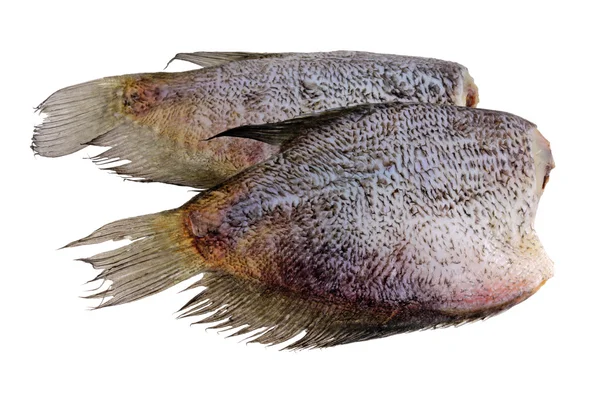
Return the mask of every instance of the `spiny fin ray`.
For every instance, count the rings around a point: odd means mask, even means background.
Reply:
[[[218,134],[206,140],[213,140],[222,137],[235,137],[255,140],[277,146],[282,146],[298,136],[300,132],[314,127],[318,127],[328,121],[346,116],[353,113],[358,119],[368,115],[379,106],[368,104],[347,108],[343,108],[330,110],[319,113],[309,114],[299,117],[275,123],[256,125],[246,125],[233,128]]]
[[[273,58],[281,56],[281,54],[275,53],[262,53],[240,52],[194,52],[190,53],[178,53],[167,63],[167,68],[171,62],[175,60],[180,60],[189,62],[205,68],[217,66],[236,61],[265,58]]]
[[[352,308],[308,298],[286,291],[269,287],[263,283],[221,272],[212,272],[205,273],[200,283],[206,289],[189,301],[180,311],[180,317],[200,317],[199,324],[217,324],[208,327],[221,332],[233,331],[229,336],[250,335],[245,341],[271,345],[278,345],[296,338],[296,342],[286,343],[285,349],[305,349],[326,347],[383,337],[399,333],[464,322],[465,318],[461,316],[451,316],[421,309],[419,313],[386,311],[374,311],[356,307]],[[468,320],[484,318],[486,315],[472,316]],[[198,283],[191,286],[197,287]]]
[[[118,125],[120,120],[116,115],[115,103],[119,96],[119,83],[117,78],[104,78],[64,88],[56,92],[38,106],[36,110],[47,115],[42,124],[35,127],[31,146],[35,153],[47,157],[58,157],[73,153],[87,146],[86,143]]]
[[[85,262],[102,271],[93,281],[104,280],[112,281],[110,286],[86,297],[104,299],[98,308],[131,302],[155,294],[202,272],[203,267],[193,247],[192,239],[187,233],[180,210],[173,210],[160,213],[125,219],[108,224],[82,239],[70,243],[66,247],[95,244],[107,241],[128,239],[133,241],[120,248],[82,259]]]

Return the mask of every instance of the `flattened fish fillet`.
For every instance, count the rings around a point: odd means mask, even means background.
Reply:
[[[137,74],[105,78],[58,90],[39,106],[39,111],[46,115],[44,122],[36,128],[32,147],[37,154],[48,157],[57,157],[72,153],[90,145],[111,147],[93,160],[99,165],[136,180],[161,182],[207,189],[238,172],[275,154],[276,148],[265,143],[230,138],[208,142],[204,140],[228,129],[243,125],[277,122],[310,113],[368,103],[380,103],[393,101],[420,102],[474,106],[477,101],[477,89],[466,68],[456,63],[431,59],[357,52],[340,51],[327,53],[254,54],[250,53],[203,53],[181,54],[176,57],[200,64],[206,68],[186,72]],[[122,166],[121,160],[131,161]]]
[[[449,325],[486,317],[517,304],[535,292],[553,273],[553,266],[533,230],[537,205],[553,163],[549,145],[533,124],[516,116],[501,112],[440,105],[395,103],[362,106],[270,125],[238,127],[212,140],[217,141],[232,136],[270,142],[281,151],[277,155],[238,174],[227,182],[200,194],[179,209],[118,221],[107,225],[71,246],[128,238],[136,240],[125,246],[87,259],[112,285],[94,296],[108,298],[101,306],[121,304],[153,294],[195,275],[205,273],[199,285],[208,287],[183,307],[184,317],[215,313],[201,322],[218,322],[215,328],[241,330],[235,334],[255,332],[254,340],[263,343],[279,343],[306,332],[291,348],[325,347],[415,330]]]

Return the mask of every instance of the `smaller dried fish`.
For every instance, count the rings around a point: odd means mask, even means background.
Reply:
[[[553,165],[549,144],[532,123],[506,113],[441,105],[395,103],[363,106],[269,125],[239,127],[214,138],[214,142],[230,136],[262,140],[282,148],[279,154],[244,171],[220,185],[200,194],[179,209],[114,222],[70,245],[74,246],[128,238],[135,241],[123,247],[85,259],[101,272],[97,279],[113,281],[108,289],[92,296],[105,300],[101,306],[115,305],[143,298],[203,272],[202,280],[191,287],[208,286],[182,308],[184,317],[214,313],[201,321],[215,323],[218,329],[240,329],[233,334],[254,333],[253,340],[263,343],[280,343],[306,332],[291,348],[325,347],[420,329],[450,325],[486,317],[517,304],[537,291],[552,276],[553,267],[533,229],[538,202]]]
[[[186,72],[137,74],[105,78],[73,86],[57,91],[39,106],[39,111],[46,114],[44,122],[34,130],[33,150],[44,157],[58,157],[75,152],[89,145],[106,146],[111,148],[93,159],[97,163],[122,175],[143,181],[155,181],[206,189],[244,169],[273,155],[276,149],[265,143],[229,138],[209,142],[205,140],[221,132],[238,126],[282,121],[305,114],[366,103],[379,103],[392,101],[421,102],[474,106],[477,102],[477,89],[466,68],[456,63],[431,59],[359,52],[338,51],[326,53],[290,53],[274,54],[232,53],[201,53],[179,54],[175,58],[194,62],[206,68]],[[127,164],[115,166],[120,160],[130,160]]]

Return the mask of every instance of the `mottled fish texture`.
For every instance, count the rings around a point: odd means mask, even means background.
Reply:
[[[304,333],[290,348],[326,347],[403,332],[449,325],[484,318],[516,304],[533,294],[553,273],[553,267],[533,229],[538,202],[553,165],[549,144],[532,123],[507,113],[443,105],[393,103],[361,106],[269,125],[238,127],[213,140],[225,140],[227,135],[269,141],[282,150],[277,155],[242,172],[222,184],[200,194],[179,209],[118,221],[107,225],[71,246],[128,238],[135,241],[123,247],[85,260],[102,271],[98,278],[112,281],[108,289],[93,295],[104,300],[101,306],[121,304],[150,295],[198,274],[205,273],[198,285],[208,287],[183,307],[183,316],[200,316],[215,311],[201,322],[217,322],[216,329],[233,329],[234,334],[256,333],[251,339],[263,343],[281,343]]]
[[[251,53],[200,53],[178,54],[176,58],[193,62],[205,68],[185,72],[136,74],[105,78],[73,86],[57,91],[38,107],[46,116],[42,124],[36,127],[32,147],[37,154],[48,157],[57,157],[72,153],[90,145],[111,147],[92,160],[108,169],[136,180],[161,182],[207,189],[238,172],[275,154],[277,148],[265,143],[230,138],[209,142],[205,140],[219,133],[241,125],[271,123],[326,110],[363,104],[395,101],[436,103],[475,106],[478,99],[477,89],[466,68],[456,63],[432,59],[358,52],[339,51],[326,53],[255,54]],[[122,166],[123,159],[130,161]]]

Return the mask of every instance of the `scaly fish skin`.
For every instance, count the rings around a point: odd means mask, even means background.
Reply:
[[[395,105],[363,109],[328,123],[300,130],[302,136],[289,149],[205,195],[190,207],[188,224],[203,258],[210,266],[309,296],[340,302],[374,305],[391,310],[406,302],[416,302],[429,308],[459,312],[500,306],[533,291],[552,275],[551,264],[535,238],[533,224],[541,183],[537,180],[532,148],[539,134],[533,125],[520,118],[499,112],[418,105]],[[541,259],[538,264],[515,265],[513,252],[522,258],[524,250]]]
[[[367,103],[378,103],[394,101],[421,102],[475,106],[477,99],[477,88],[465,67],[455,63],[431,59],[369,53],[340,51],[327,53],[294,53],[259,55],[185,72],[139,74],[107,78],[78,85],[57,92],[38,107],[47,117],[43,124],[37,127],[33,140],[33,149],[42,156],[56,157],[71,153],[91,144],[112,147],[94,159],[120,174],[141,180],[158,181],[207,189],[244,169],[273,155],[276,150],[269,144],[244,141],[234,138],[208,142],[204,141],[221,132],[241,125],[277,122],[310,113]],[[128,164],[113,167],[111,163],[120,160],[130,160]]]
[[[136,240],[125,247],[85,260],[103,271],[97,279],[110,279],[113,285],[93,297],[112,296],[101,305],[116,305],[153,294],[199,273],[205,273],[199,284],[208,288],[183,306],[183,316],[201,316],[214,311],[201,322],[220,322],[216,328],[242,328],[238,334],[255,332],[254,340],[263,343],[281,343],[305,331],[305,336],[288,346],[296,348],[324,347],[484,318],[512,306],[532,295],[553,273],[553,265],[536,236],[534,226],[537,205],[554,164],[548,143],[530,122],[508,113],[441,105],[395,103],[363,106],[270,125],[239,127],[223,135],[271,140],[266,137],[288,138],[278,146],[282,151],[268,160],[247,169],[222,184],[198,195],[180,209],[114,222],[71,245],[89,244],[126,238]]]

